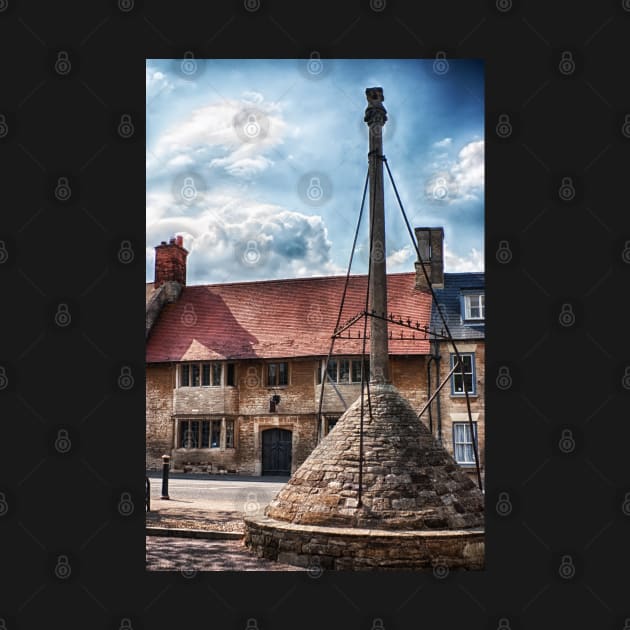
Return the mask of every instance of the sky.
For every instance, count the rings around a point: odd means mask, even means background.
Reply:
[[[383,130],[384,151],[411,227],[445,227],[445,272],[484,271],[484,77],[482,60],[365,60],[298,59],[294,60],[146,60],[146,281],[153,281],[155,245],[181,234],[188,256],[187,285],[346,274],[367,170],[368,129],[363,119],[366,106],[365,88],[382,86],[388,119]],[[385,171],[386,252],[388,273],[414,271],[415,253],[391,185]],[[367,273],[367,200],[351,273]]]

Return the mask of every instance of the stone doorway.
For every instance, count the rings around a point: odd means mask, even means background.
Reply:
[[[292,446],[292,431],[285,429],[274,428],[262,431],[262,475],[291,475]]]

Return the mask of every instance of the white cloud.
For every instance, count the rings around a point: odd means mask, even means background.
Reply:
[[[176,215],[177,209],[172,197],[166,194],[154,193],[147,196],[147,280],[151,279],[153,272],[153,247],[179,233],[184,237],[184,245],[189,252],[188,265],[188,277],[191,284],[230,281],[243,281],[267,278],[299,277],[343,273],[331,261],[331,243],[322,217],[306,215],[277,205],[261,203],[243,196],[224,196],[213,193],[206,194],[204,209],[193,217],[189,214]],[[248,248],[251,255],[248,259]]]
[[[171,159],[167,163],[169,167],[178,168],[186,167],[195,163],[191,156],[183,154],[179,154]]]
[[[431,166],[434,170],[434,174],[425,182],[425,195],[430,200],[448,204],[464,201],[479,201],[482,197],[484,185],[484,140],[468,142],[458,153],[456,161],[451,163],[445,162],[433,162]]]
[[[250,178],[264,171],[274,163],[264,155],[254,155],[250,157],[250,153],[254,152],[250,150],[250,146],[245,146],[235,151],[226,157],[213,159],[210,163],[210,167],[224,167],[226,172],[230,175],[243,178]]]
[[[227,174],[233,177],[249,179],[267,170],[274,162],[267,156],[274,148],[282,143],[287,131],[287,126],[276,103],[265,103],[260,93],[245,92],[242,99],[231,99],[214,102],[192,111],[188,117],[174,125],[159,136],[150,150],[154,159],[147,162],[148,178],[172,174],[175,169],[189,168],[201,172],[223,168]],[[245,126],[248,122],[252,124],[253,134],[247,134]]]
[[[415,259],[415,251],[412,252],[411,245],[407,244],[401,248],[393,251],[387,256],[386,261],[388,272],[405,271],[409,271],[415,269],[410,259]]]
[[[484,258],[483,253],[473,247],[466,256],[460,256],[451,251],[446,240],[444,246],[444,268],[446,272],[454,273],[457,272],[480,272],[484,270]]]
[[[261,93],[254,91],[244,91],[242,95],[243,100],[256,104],[262,103],[264,99],[263,95]]]
[[[441,140],[434,143],[432,147],[439,148],[446,148],[452,145],[452,138],[448,137],[445,137],[445,138]]]
[[[484,183],[484,140],[470,142],[459,151],[458,159],[452,170],[452,174],[455,180],[459,193],[462,198],[476,198],[483,187]]]
[[[146,100],[147,104],[161,94],[166,94],[170,92],[174,89],[173,82],[169,81],[166,75],[147,66],[146,71]]]

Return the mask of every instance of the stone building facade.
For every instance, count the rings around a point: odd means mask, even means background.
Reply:
[[[443,282],[435,291],[444,321],[435,307],[432,311],[432,329],[440,333],[445,329],[444,320],[464,364],[464,378],[457,369],[430,406],[424,419],[429,425],[433,433],[457,462],[476,478],[476,465],[464,386],[467,390],[473,424],[472,432],[478,444],[478,456],[482,476],[485,469],[485,317],[485,290],[484,273],[444,273]],[[437,337],[431,343],[431,359],[428,366],[427,384],[430,391],[434,391],[455,365],[456,357],[452,342]]]
[[[361,361],[363,321],[354,322],[336,341],[328,366],[320,418],[319,411],[322,380],[346,277],[328,277],[186,286],[186,253],[180,236],[156,246],[155,281],[147,285],[146,422],[146,468],[159,469],[164,454],[171,455],[172,469],[257,475],[270,474],[288,475],[297,469],[321,439],[333,428],[336,420],[360,395],[361,370],[370,368]],[[443,379],[449,354],[445,342],[432,342],[429,332],[436,321],[421,266],[414,272],[388,275],[388,305],[395,319],[410,320],[415,330],[389,325],[390,380],[418,411],[426,404],[429,390],[435,391],[439,367]],[[436,436],[439,430],[448,452],[468,454],[465,444],[452,441],[452,432],[464,439],[459,423],[462,398],[447,385],[422,418]],[[453,278],[483,274],[443,274],[441,230],[420,228],[415,231],[420,245],[431,244],[422,255],[439,299],[449,297]],[[483,462],[483,335],[458,344],[460,352],[474,352],[476,393],[473,404]],[[363,311],[367,276],[350,276],[341,319],[342,324]],[[364,343],[369,357],[369,339]]]

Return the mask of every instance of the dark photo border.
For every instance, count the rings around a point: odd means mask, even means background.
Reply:
[[[386,630],[424,625],[447,628],[622,628],[630,626],[626,571],[629,561],[630,477],[626,452],[630,429],[626,421],[630,371],[623,290],[630,277],[630,221],[626,212],[630,108],[626,77],[629,48],[630,3],[625,0],[581,5],[532,6],[520,1],[437,3],[421,7],[399,0],[304,5],[281,0],[162,5],[134,0],[37,4],[18,0],[0,0],[0,60],[3,88],[0,94],[0,158],[3,164],[0,275],[3,299],[0,356],[0,524],[3,572],[0,613],[6,629],[35,627],[146,628],[205,626],[244,629],[252,618],[259,629],[331,627]],[[144,59],[182,57],[189,50],[198,58],[309,57],[316,50],[323,59],[349,57],[484,58],[486,87],[486,291],[488,295],[486,382],[486,571],[440,575],[412,573],[158,574],[145,572],[143,511],[145,423],[143,303],[145,222]],[[133,509],[119,509],[122,493],[129,493]],[[123,114],[134,133],[118,133]],[[134,256],[119,253],[126,240]],[[497,381],[507,368],[512,382]]]

